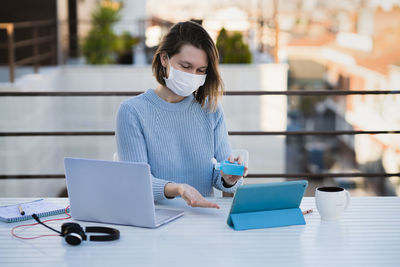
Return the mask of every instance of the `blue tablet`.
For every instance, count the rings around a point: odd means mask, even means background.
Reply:
[[[241,230],[261,228],[305,224],[304,217],[299,207],[305,191],[308,185],[307,180],[292,181],[273,183],[244,185],[238,188],[235,194],[231,207],[227,222],[229,226],[236,230]]]

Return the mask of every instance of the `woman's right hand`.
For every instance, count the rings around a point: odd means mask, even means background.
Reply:
[[[168,197],[173,197],[178,195],[182,197],[186,202],[189,206],[196,207],[212,208],[216,208],[219,209],[220,207],[215,203],[208,201],[193,187],[187,184],[180,184],[168,183],[165,187],[165,195]]]

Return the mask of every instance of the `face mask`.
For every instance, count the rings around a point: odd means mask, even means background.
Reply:
[[[176,94],[184,97],[188,96],[198,89],[201,86],[205,83],[206,74],[202,75],[198,75],[184,72],[173,68],[170,63],[168,59],[170,69],[168,78],[164,78],[167,87],[171,90]]]

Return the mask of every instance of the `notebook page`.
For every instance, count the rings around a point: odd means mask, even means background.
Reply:
[[[62,213],[65,208],[61,205],[50,203],[43,199],[39,199],[31,202],[15,204],[16,205],[2,206],[0,208],[0,220],[5,221],[16,220],[31,219],[31,215],[35,213],[39,216],[48,216]],[[25,215],[21,215],[18,206],[20,205],[25,213]]]

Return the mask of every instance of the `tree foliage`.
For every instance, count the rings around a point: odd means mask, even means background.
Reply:
[[[92,28],[87,36],[84,41],[83,46],[83,53],[86,59],[87,63],[92,64],[109,64],[114,62],[114,51],[117,47],[118,43],[118,37],[113,31],[112,26],[120,20],[119,9],[115,9],[105,6],[100,5],[94,12],[92,15]]]
[[[239,32],[234,32],[230,34],[227,32],[225,28],[222,28],[218,35],[216,44],[218,51],[220,55],[220,62],[228,64],[237,64],[244,63],[248,64],[252,62],[252,56],[249,48],[247,44],[243,40],[243,35]]]

